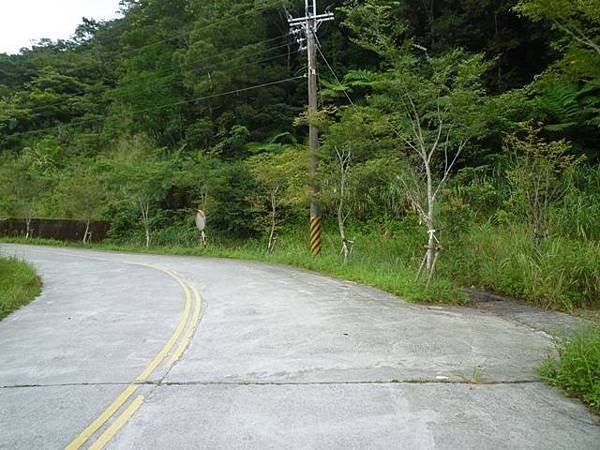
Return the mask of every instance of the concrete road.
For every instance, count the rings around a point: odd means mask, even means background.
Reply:
[[[0,449],[114,448],[119,449],[549,449],[600,449],[600,421],[579,403],[569,399],[539,381],[535,369],[551,348],[551,337],[522,324],[480,310],[413,305],[376,290],[285,267],[215,259],[119,254],[68,249],[2,245],[2,250],[33,262],[45,282],[42,296],[0,323]]]

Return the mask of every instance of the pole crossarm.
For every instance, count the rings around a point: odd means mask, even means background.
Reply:
[[[289,19],[288,22],[291,26],[296,26],[300,25],[304,26],[305,23],[310,20],[315,20],[319,22],[324,22],[334,20],[335,17],[333,13],[327,13],[313,16],[308,16],[300,18]]]

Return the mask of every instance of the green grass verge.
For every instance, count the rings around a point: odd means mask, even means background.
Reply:
[[[403,264],[401,259],[393,256],[388,252],[357,252],[348,264],[343,264],[334,248],[327,248],[320,258],[312,258],[302,244],[305,242],[288,237],[286,242],[279,242],[279,249],[272,255],[267,255],[260,240],[228,245],[216,243],[205,248],[182,246],[154,246],[149,249],[136,245],[121,245],[105,243],[84,246],[79,243],[37,239],[28,240],[20,239],[3,239],[2,242],[39,245],[59,246],[140,253],[193,256],[205,256],[257,261],[281,264],[303,268],[324,274],[378,288],[398,296],[408,301],[432,304],[465,304],[468,300],[467,295],[457,286],[445,279],[437,279],[428,290],[423,283],[415,282],[415,270]],[[326,247],[332,246],[333,242],[325,242]]]
[[[422,228],[409,220],[378,224],[349,225],[348,235],[356,240],[355,252],[348,264],[343,264],[339,254],[339,235],[331,223],[325,224],[323,256],[315,260],[308,254],[307,245],[308,238],[306,227],[292,225],[279,229],[276,252],[272,256],[265,253],[265,238],[231,240],[231,237],[212,233],[209,248],[198,248],[198,233],[191,224],[178,224],[157,228],[150,253],[208,256],[255,260],[296,266],[380,288],[410,301],[452,304],[463,304],[468,300],[461,287],[480,288],[522,300],[540,307],[572,313],[579,310],[600,310],[600,242],[592,240],[571,240],[555,236],[547,237],[540,246],[534,245],[527,227],[522,225],[470,226],[463,230],[440,235],[445,249],[441,252],[435,281],[431,289],[425,289],[422,282],[416,283],[414,278],[423,256],[425,239]],[[140,245],[142,237],[133,233],[130,237],[93,247],[100,249],[140,252],[149,251]]]
[[[349,264],[344,267],[339,257],[339,235],[334,223],[325,222],[323,258],[315,262],[307,253],[306,244],[308,239],[306,227],[291,225],[279,229],[276,253],[271,257],[265,256],[266,239],[249,239],[232,241],[230,237],[211,234],[211,251],[216,249],[217,256],[228,256],[265,260],[300,266],[379,287],[410,300],[433,302],[460,303],[460,287],[481,288],[521,300],[544,308],[572,312],[579,309],[600,310],[600,242],[588,239],[572,240],[553,235],[544,240],[542,246],[536,247],[525,224],[483,225],[472,224],[439,232],[444,249],[441,253],[436,276],[436,283],[430,291],[424,290],[422,285],[414,282],[414,276],[422,260],[427,237],[422,228],[411,219],[399,221],[348,224],[348,233],[356,242],[355,252]],[[176,224],[157,229],[154,236],[156,246],[192,248],[197,247],[197,232],[192,224]],[[132,236],[128,238],[137,243],[142,242],[142,236]]]
[[[559,358],[549,357],[540,368],[540,374],[547,382],[561,389],[569,395],[579,398],[589,405],[593,410],[600,413],[600,326],[594,326],[589,331],[580,333],[560,339],[557,344]]]
[[[31,266],[20,260],[0,256],[0,320],[8,316],[11,312],[28,303],[40,294],[41,283],[35,271]]]

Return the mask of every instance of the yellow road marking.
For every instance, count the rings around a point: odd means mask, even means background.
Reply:
[[[119,415],[106,431],[89,447],[89,450],[99,450],[103,449],[139,408],[145,399],[140,394],[125,410],[121,415]]]
[[[109,407],[104,410],[85,430],[66,447],[66,450],[75,450],[80,448],[97,430],[101,428],[112,415],[130,398],[133,393],[137,390],[138,386],[134,385],[131,385],[125,389]]]
[[[167,365],[171,366],[177,362],[188,347],[191,340],[197,327],[199,319],[202,306],[202,301],[200,296],[196,288],[189,283],[187,281],[186,283],[192,290],[194,295],[195,301],[195,307],[192,319],[189,326],[188,330],[184,338],[175,352],[169,361]]]
[[[146,381],[155,370],[169,354],[184,330],[189,318],[192,305],[192,295],[188,283],[171,271],[154,265],[132,262],[126,262],[126,264],[137,265],[154,269],[164,273],[175,279],[184,291],[185,303],[183,314],[176,328],[171,337],[152,361],[135,380],[139,382]],[[113,403],[66,447],[66,450],[77,450],[113,416],[120,407],[128,400],[138,387],[137,385],[131,385],[121,393]],[[104,433],[97,440],[90,448],[99,449],[104,447],[138,409],[143,401],[143,396],[138,396]],[[183,341],[178,348],[169,364],[172,365],[181,355],[187,347],[195,329],[199,319],[201,303],[200,297],[195,287],[190,287],[194,290],[195,304],[195,310],[187,333]]]
[[[165,345],[152,361],[135,380],[139,382],[146,381],[154,371],[168,355],[181,335],[188,321],[192,304],[192,290],[194,295],[194,310],[193,315],[184,338],[168,363],[169,367],[178,361],[188,346],[197,327],[201,311],[202,301],[197,289],[171,271],[157,266],[125,260],[125,264],[147,267],[164,273],[175,279],[184,291],[185,303],[183,314],[173,334]],[[113,416],[133,394],[139,387],[132,384],[125,389],[110,406],[105,409],[100,415],[66,447],[66,450],[77,450]],[[99,450],[104,448],[139,408],[144,401],[144,397],[140,394],[90,447],[90,450]],[[113,262],[108,259],[62,252],[54,252],[65,256],[102,261]]]
[[[146,381],[152,373],[165,358],[171,350],[180,336],[184,329],[189,317],[191,306],[191,297],[190,292],[183,280],[169,271],[152,265],[140,264],[140,265],[152,268],[167,274],[176,280],[184,290],[185,294],[185,306],[184,311],[175,331],[169,340],[154,359],[136,379],[136,381]]]

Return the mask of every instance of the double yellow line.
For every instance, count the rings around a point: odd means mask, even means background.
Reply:
[[[65,450],[75,450],[80,448],[113,417],[138,389],[140,384],[146,382],[154,372],[169,355],[171,356],[165,367],[170,368],[183,354],[189,345],[199,321],[202,305],[201,298],[196,288],[170,270],[153,265],[131,262],[129,264],[147,267],[165,273],[175,280],[184,290],[185,304],[182,316],[175,330],[167,342],[156,356],[138,376],[135,381],[130,385],[86,428],[67,446]],[[88,449],[93,450],[103,449],[140,407],[144,400],[144,395],[138,395],[98,438]],[[179,345],[172,351],[178,341]],[[183,338],[179,340],[184,332]]]

